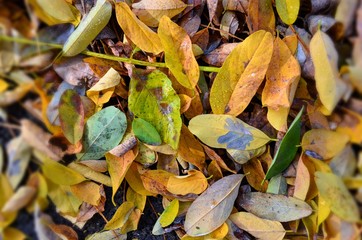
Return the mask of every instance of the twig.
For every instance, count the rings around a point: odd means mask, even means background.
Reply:
[[[233,38],[234,38],[241,41],[241,42],[244,41],[244,40],[228,32],[221,29],[216,28],[208,25],[200,24],[200,26],[202,26],[206,28],[210,28],[210,29],[224,33],[232,37]]]
[[[309,55],[310,53],[310,52],[309,48],[304,41],[299,35],[292,25],[289,26],[293,33],[296,34],[298,40],[301,44],[302,46]]]
[[[166,63],[162,62],[150,62],[133,59],[126,58],[103,54],[86,50],[80,53],[83,54],[87,56],[90,56],[108,60],[121,62],[128,63],[141,66],[145,66],[163,68],[167,68]],[[64,47],[60,44],[58,44],[42,42],[31,40],[23,38],[11,37],[3,35],[2,36],[1,34],[0,39],[1,40],[9,42],[15,42],[23,44],[33,45],[46,46],[51,47],[57,49],[61,49]],[[209,72],[219,72],[220,68],[216,67],[206,66],[199,66],[200,71]]]

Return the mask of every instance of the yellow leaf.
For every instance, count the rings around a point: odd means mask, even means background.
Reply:
[[[319,98],[323,106],[322,110],[325,115],[330,115],[339,101],[343,96],[346,92],[347,88],[346,84],[339,78],[338,65],[338,54],[334,46],[333,42],[328,35],[319,30],[315,34],[311,40],[310,45],[310,51],[315,71],[315,75],[316,87],[319,94]]]
[[[91,205],[96,206],[98,205],[101,199],[100,189],[100,185],[97,184],[91,181],[87,181],[74,185],[71,186],[71,190],[74,195],[78,198]]]
[[[292,54],[287,45],[278,37],[274,41],[274,45],[272,58],[270,62],[268,70],[266,73],[266,83],[262,93],[262,100],[263,106],[277,110],[281,107],[287,108],[291,106],[292,100],[294,96],[293,92],[291,97],[291,87],[293,83],[298,82],[301,72],[300,67],[298,62]],[[294,85],[294,92],[297,85]]]
[[[124,234],[131,231],[137,230],[138,226],[138,223],[141,217],[142,213],[143,212],[139,209],[133,209],[129,215],[128,219],[127,220],[124,224],[121,229],[121,233]]]
[[[186,31],[175,23],[171,21],[171,19],[166,16],[163,16],[160,21],[158,31],[158,35],[161,41],[165,54],[165,62],[167,66],[180,84],[187,88],[192,89],[195,87],[199,79],[199,67],[197,62],[193,54],[192,49],[192,45],[191,40]]]
[[[132,4],[132,10],[139,18],[142,22],[151,27],[157,27],[162,16],[166,16],[171,18],[182,12],[187,6],[186,4],[179,0],[143,0]]]
[[[145,172],[141,175],[141,177],[142,181],[145,188],[148,191],[156,194],[167,195],[170,193],[167,189],[167,183],[169,179],[173,174],[163,170],[149,170]]]
[[[309,202],[308,202],[309,204],[313,209],[314,210],[312,214],[302,219],[302,221],[307,230],[308,236],[309,239],[313,239],[318,230],[317,222],[318,214],[318,207],[316,203],[312,200]]]
[[[340,123],[336,130],[339,133],[345,134],[349,136],[351,142],[357,144],[361,144],[362,142],[362,117],[359,113],[346,109],[344,109],[345,113],[343,121]]]
[[[143,195],[140,194],[135,191],[130,187],[127,189],[126,196],[126,200],[130,202],[133,202],[135,207],[143,212],[144,209],[146,204],[147,196]]]
[[[245,176],[249,184],[258,191],[262,192],[266,192],[268,187],[268,181],[263,181],[265,178],[265,174],[261,161],[257,158],[252,158],[252,159],[242,165],[244,173],[250,173]]]
[[[20,209],[24,207],[31,202],[31,200],[35,197],[36,193],[36,189],[34,187],[26,186],[22,186],[17,189],[17,190],[8,200],[5,205],[1,208],[1,212],[4,213],[16,212],[20,210]]]
[[[3,237],[3,239],[19,240],[23,240],[27,239],[27,237],[24,233],[17,229],[12,227],[8,227],[4,229],[3,233],[0,233],[0,237]]]
[[[254,0],[249,2],[248,15],[250,19],[252,27],[253,28],[249,30],[253,32],[260,30],[264,30],[268,31],[272,33],[275,31],[275,18],[273,9],[272,2],[271,0]]]
[[[183,240],[209,240],[211,239],[216,240],[220,240],[225,239],[226,235],[227,235],[229,230],[229,226],[225,223],[224,222],[221,226],[212,232],[206,235],[197,237],[193,237],[186,234],[180,239]]]
[[[207,188],[208,184],[207,180],[203,173],[199,171],[195,170],[190,170],[186,176],[170,176],[170,177],[167,183],[167,190],[172,193],[175,194],[185,195],[190,193],[199,194],[201,193]]]
[[[80,21],[81,15],[77,8],[76,8],[70,4],[63,0],[29,0],[29,4],[32,6],[34,11],[40,19],[49,25],[52,25],[64,23],[72,23],[76,27]]]
[[[226,59],[215,79],[210,92],[210,104],[214,114],[221,114],[225,113],[233,115],[239,115],[246,108],[258,89],[263,80],[273,53],[273,37],[271,33],[262,30],[252,34],[236,47]]]
[[[126,173],[125,177],[127,181],[127,182],[131,187],[133,190],[139,194],[146,196],[152,196],[157,194],[152,193],[145,189],[140,174],[142,166],[141,165],[134,162],[133,162]]]
[[[360,215],[358,207],[353,197],[344,184],[341,178],[331,173],[317,172],[316,171],[315,175],[317,186],[321,197],[326,201],[330,208],[332,212],[344,220],[351,222],[356,222],[360,220]]]
[[[281,107],[277,110],[271,109],[273,108],[268,107],[267,118],[269,122],[275,129],[279,131],[286,132],[287,130],[287,120],[289,113],[290,108]]]
[[[124,225],[127,221],[131,213],[134,208],[134,204],[131,202],[126,201],[121,204],[115,213],[112,217],[112,219],[105,225],[104,230],[114,230],[123,227]]]
[[[296,20],[298,15],[300,4],[300,0],[276,0],[276,5],[277,11],[279,15],[283,22],[289,25],[293,24]]]
[[[309,156],[317,159],[324,160],[329,159],[335,156],[344,149],[349,139],[349,136],[345,134],[324,129],[312,129],[304,134],[302,140],[302,147],[304,152]],[[338,139],[338,141],[335,140]]]
[[[115,206],[114,197],[128,170],[137,155],[133,150],[130,150],[120,157],[118,157],[109,153],[106,153],[105,155],[108,167],[108,170],[111,177],[112,183],[112,201]]]
[[[258,239],[273,240],[282,240],[286,232],[281,223],[277,221],[274,221],[260,218],[250,213],[246,212],[239,212],[233,214],[229,217],[231,221],[241,229],[246,231]]]
[[[0,93],[5,92],[3,91],[7,90],[8,86],[9,86],[7,82],[0,78]]]
[[[317,220],[317,226],[319,227],[321,223],[322,223],[327,219],[331,212],[329,205],[324,199],[323,197],[319,195],[318,199]]]
[[[159,221],[162,227],[165,227],[171,224],[175,219],[178,213],[179,209],[179,203],[178,199],[173,199],[169,204],[164,210],[160,216],[159,219]]]
[[[163,51],[162,45],[158,35],[149,28],[135,16],[136,15],[132,12],[127,4],[123,2],[117,2],[116,5],[116,13],[117,21],[127,37],[141,49],[146,52],[150,52],[156,54],[157,54]]]

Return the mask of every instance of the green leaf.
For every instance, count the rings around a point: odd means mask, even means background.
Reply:
[[[165,209],[159,218],[161,226],[164,227],[165,227],[171,224],[175,219],[178,213],[179,209],[179,203],[178,199],[175,199],[170,202],[170,203]]]
[[[278,14],[284,23],[288,24],[289,25],[293,24],[296,21],[298,14],[300,6],[300,0],[276,0],[276,6]]]
[[[233,116],[227,115],[203,114],[205,115],[199,115],[191,119],[188,127],[191,132],[195,135],[203,142],[208,145],[212,147],[219,148],[231,149],[246,150],[251,150],[260,148],[270,141],[269,137],[261,131],[245,123],[241,120]]]
[[[119,144],[122,139],[127,127],[127,122],[125,114],[118,109],[112,106],[103,109],[89,118],[85,126],[83,145],[82,153],[78,154],[77,156],[79,160],[98,159],[102,157],[107,152]]]
[[[240,174],[235,174],[228,176],[221,179],[216,182],[204,192],[192,203],[187,212],[184,227],[187,234],[193,237],[205,235],[212,232],[223,224],[229,216],[232,210],[236,198],[238,194],[240,185],[244,175]]]
[[[135,135],[138,139],[144,143],[152,145],[160,145],[162,142],[161,138],[155,127],[153,125],[146,121],[141,118],[135,118],[132,123],[132,129]]]
[[[111,16],[112,12],[112,7],[111,3],[105,0],[97,0],[96,4],[78,26],[68,39],[64,45],[62,51],[64,56],[69,57],[74,56],[82,52],[107,24]]]
[[[163,142],[169,144],[173,149],[177,149],[179,141],[182,124],[180,113],[180,100],[174,89],[172,87],[172,83],[165,74],[158,70],[146,70],[134,69],[130,84],[129,107],[130,111],[137,117],[141,118],[153,125],[160,135]]]
[[[271,165],[266,174],[265,179],[269,179],[277,175],[286,169],[290,164],[293,160],[297,152],[300,141],[301,127],[301,117],[304,109],[304,105],[290,126],[284,137],[281,142],[278,150],[274,157]]]
[[[74,144],[78,142],[82,138],[84,127],[84,110],[82,102],[80,97],[75,90],[71,89],[67,89],[62,95],[60,99],[59,110],[59,117],[64,136],[65,136],[70,143]]]
[[[278,174],[270,179],[267,190],[267,193],[280,194],[285,195],[287,192],[287,183],[285,177],[282,176],[282,174]]]
[[[353,197],[344,184],[342,179],[334,174],[330,173],[323,172],[317,171],[315,174],[315,178],[318,190],[321,197],[326,201],[330,208],[333,213],[334,213],[342,219],[349,222],[356,222],[360,220],[360,215],[358,207]]]

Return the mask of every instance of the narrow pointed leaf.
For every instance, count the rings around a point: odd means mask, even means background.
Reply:
[[[166,16],[161,18],[160,23],[158,30],[158,34],[164,49],[165,55],[165,62],[167,66],[180,84],[187,88],[192,89],[195,87],[199,79],[199,67],[192,50],[192,43],[186,31],[175,23],[171,21],[171,19]]]
[[[123,227],[124,223],[125,224],[129,217],[131,213],[134,208],[134,204],[131,202],[126,201],[121,204],[121,206],[119,206],[117,210],[112,217],[112,219],[108,221],[104,228],[104,230],[114,230]]]
[[[135,118],[132,123],[132,130],[137,138],[144,143],[152,145],[160,145],[162,142],[161,138],[159,134],[153,125],[146,121],[141,118]]]
[[[194,237],[198,236],[202,236],[212,232],[223,224],[229,216],[232,210],[236,197],[237,197],[241,181],[244,175],[240,174],[235,174],[223,178],[217,181],[195,200],[188,209],[184,226],[187,234]]]
[[[298,149],[298,145],[300,144],[301,124],[301,118],[304,108],[303,106],[302,108],[290,126],[287,132],[281,142],[277,152],[274,157],[271,165],[266,174],[265,179],[269,179],[277,175],[286,169],[290,164],[293,160],[296,154]]]

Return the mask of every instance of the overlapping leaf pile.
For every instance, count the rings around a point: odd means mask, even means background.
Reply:
[[[152,234],[160,235],[173,231],[183,240],[200,239],[276,239],[305,237],[309,239],[356,239],[361,231],[360,205],[362,201],[362,162],[360,149],[362,141],[362,70],[361,50],[362,38],[362,5],[357,0],[338,4],[329,1],[241,0],[206,1],[152,0],[117,2],[102,0],[93,1],[29,0],[30,18],[25,17],[6,24],[1,36],[0,93],[1,118],[11,122],[5,107],[18,102],[38,121],[23,120],[1,125],[19,133],[0,153],[0,206],[0,239],[24,239],[25,235],[11,225],[22,208],[34,213],[36,229],[39,239],[78,239],[77,233],[69,226],[53,224],[43,212],[51,200],[61,215],[80,228],[96,214],[105,211],[106,191],[112,191],[112,201],[117,210],[111,219],[105,219],[103,231],[90,235],[87,239],[125,239],[128,232],[136,230],[148,198],[162,195],[164,208],[153,228]],[[116,201],[115,196],[122,188],[124,192],[123,202]],[[7,9],[21,11],[18,6],[6,2]],[[40,168],[28,168],[30,162],[35,162]],[[39,29],[39,20],[50,26]],[[48,68],[55,56],[57,60]],[[357,6],[359,15],[355,20]]]

